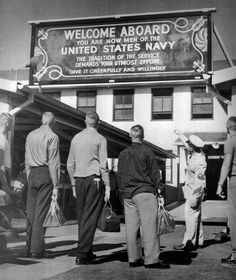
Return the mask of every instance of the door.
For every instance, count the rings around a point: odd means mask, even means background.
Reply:
[[[209,200],[216,200],[220,199],[220,198],[216,196],[216,193],[218,182],[220,175],[221,168],[223,161],[222,157],[218,156],[214,156],[216,157],[209,157],[207,161],[206,178],[206,182],[207,194],[206,199]],[[225,183],[223,188],[226,193],[227,190],[227,184]]]

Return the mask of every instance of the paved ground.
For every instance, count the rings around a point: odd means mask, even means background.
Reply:
[[[207,200],[202,203],[202,220],[204,224],[220,224],[222,225],[227,223],[227,205],[226,201],[222,200]],[[170,208],[174,207],[170,212],[174,218],[178,223],[183,223],[184,221],[184,204],[182,201],[176,208],[175,204],[170,205]]]
[[[73,248],[76,248],[77,233],[77,229],[76,225],[69,225],[58,228],[48,229],[46,236],[47,248],[57,253],[56,259],[44,260],[36,260],[23,258],[22,256],[25,243],[25,234],[22,234],[18,239],[8,236],[8,251],[0,259],[0,280],[37,280],[41,279],[54,280],[83,280],[112,279],[116,280],[120,279],[124,280],[129,279],[134,280],[148,280],[157,279],[161,280],[182,279],[189,279],[193,280],[197,279],[204,280],[218,279],[223,280],[236,279],[236,269],[222,268],[220,264],[220,259],[228,254],[230,247],[229,241],[217,242],[214,239],[214,232],[219,232],[225,228],[222,226],[204,226],[206,245],[205,249],[200,249],[187,256],[181,252],[173,251],[172,246],[181,242],[184,231],[184,225],[178,225],[173,233],[161,236],[161,246],[162,250],[161,257],[171,264],[171,269],[166,271],[161,270],[147,269],[142,267],[136,268],[129,268],[127,261],[125,239],[125,227],[122,223],[120,233],[105,233],[97,230],[95,237],[94,248],[95,253],[100,257],[97,265],[77,266],[74,263]]]

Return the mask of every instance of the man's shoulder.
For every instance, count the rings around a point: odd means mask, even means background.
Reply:
[[[204,158],[205,158],[205,153],[201,152],[193,152],[191,156],[191,158],[201,158],[199,159]]]
[[[202,153],[199,153],[199,158],[203,161],[205,162],[206,160],[206,154],[204,152],[200,152]]]
[[[143,143],[141,146],[142,149],[150,153],[154,153],[153,152],[149,147],[146,147]]]
[[[49,127],[48,127],[45,132],[45,134],[49,136],[49,137],[54,139],[55,138],[59,138],[57,134]],[[39,132],[41,132],[41,126],[39,129]]]
[[[59,139],[58,135],[54,132],[52,130],[51,132],[51,137],[54,138],[58,138]]]
[[[236,134],[234,135],[233,135],[228,139],[226,140],[230,142],[231,142],[231,143],[236,145]]]
[[[99,133],[100,137],[102,141],[107,141],[105,137]]]
[[[146,153],[147,154],[153,154],[153,152],[150,148],[146,147],[142,144],[139,145],[134,147],[132,144],[128,146],[125,149],[120,152],[120,154],[124,154],[130,151],[141,151]]]
[[[77,140],[81,135],[83,135],[83,133],[82,133],[83,131],[81,131],[79,132],[73,136],[72,140],[71,141],[73,142]]]
[[[145,154],[150,155],[154,155],[153,151],[149,148],[142,144],[139,146],[139,149],[143,151]]]
[[[29,138],[33,136],[38,133],[39,133],[40,129],[40,128],[41,127],[37,128],[30,132],[29,133],[27,136],[27,138]]]
[[[235,147],[236,147],[236,135],[234,135],[232,136],[226,140],[225,145],[225,147],[230,147],[228,146]]]
[[[125,148],[119,153],[122,154],[123,154],[129,151],[130,147],[129,146]]]
[[[45,133],[48,137],[53,138],[59,138],[57,134],[50,129],[49,129],[45,131],[42,127],[38,127],[40,128],[37,128],[29,133],[27,136],[27,138],[37,137],[37,135],[45,135]]]
[[[93,133],[95,137],[96,137],[101,141],[107,141],[105,137],[96,130],[94,130]]]
[[[106,141],[106,138],[96,130],[83,129],[83,130],[77,133],[72,139],[72,141],[76,141],[82,138],[84,138],[88,139],[88,137],[92,137],[92,139],[96,139],[96,138],[102,141]]]
[[[120,152],[119,154],[119,158],[120,158],[125,155],[125,154],[129,152],[129,146],[127,147]]]
[[[197,164],[206,164],[206,157],[205,153],[201,152],[202,153],[194,153],[192,156],[192,158],[195,163],[195,164],[199,165]]]

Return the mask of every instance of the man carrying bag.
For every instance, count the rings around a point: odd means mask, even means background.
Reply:
[[[27,235],[26,255],[35,258],[50,258],[54,256],[45,251],[45,243],[44,239],[45,229],[43,226],[44,221],[50,207],[52,193],[57,199],[58,191],[58,186],[60,175],[59,138],[52,130],[55,120],[54,115],[50,112],[45,112],[42,117],[42,125],[27,135],[25,151],[25,165],[28,183],[27,202],[27,216],[28,220]]]
[[[155,158],[152,152],[143,145],[142,141],[144,137],[144,128],[140,125],[136,125],[131,128],[130,135],[132,140],[132,144],[120,153],[118,163],[118,184],[124,203],[126,230],[127,246],[129,263],[130,267],[135,267],[143,265],[147,268],[162,269],[166,269],[170,267],[169,265],[162,262],[159,260],[160,248],[159,239],[157,235],[157,225],[158,203],[156,197],[159,188],[160,180],[160,172]],[[144,251],[144,263],[142,257],[142,248],[140,232],[140,226],[141,228]]]
[[[78,234],[78,245],[77,256],[75,262],[78,265],[85,265],[93,263],[97,256],[93,252],[93,241],[97,225],[102,209],[104,202],[110,198],[110,188],[109,173],[107,167],[107,141],[101,134],[96,131],[99,124],[99,117],[97,113],[88,111],[86,114],[85,121],[86,128],[75,135],[71,142],[70,150],[67,162],[67,168],[73,188],[73,194],[76,198],[77,204]]]

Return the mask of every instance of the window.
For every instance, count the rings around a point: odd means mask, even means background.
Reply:
[[[10,101],[8,100],[10,99],[9,94],[7,94],[1,93],[0,96],[0,102],[4,103],[9,104]]]
[[[96,92],[94,91],[78,91],[77,94],[77,109],[82,111],[86,113],[86,112],[91,111],[96,111]]]
[[[114,108],[113,119],[116,121],[129,120],[133,120],[133,115],[134,111],[133,106],[133,97],[134,91],[133,89],[129,90],[125,89],[127,90],[114,90]]]
[[[44,94],[47,96],[59,101],[60,101],[61,93],[59,92],[45,92]]]
[[[173,179],[172,181],[172,174],[173,164],[173,160],[170,158],[169,157],[166,161],[166,183],[172,183]],[[171,150],[170,152],[172,152]]]
[[[200,119],[213,118],[213,101],[212,97],[208,94],[206,92],[205,88],[192,88],[192,119]]]
[[[164,119],[165,121],[166,119],[170,120],[172,119],[173,111],[173,89],[171,88],[162,89],[162,88],[159,89],[155,88],[157,89],[152,89],[152,120],[160,119],[160,120]]]

